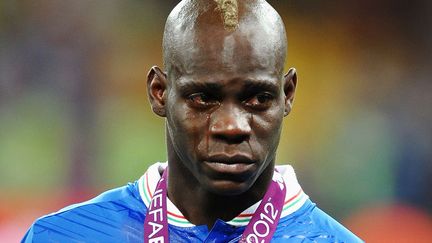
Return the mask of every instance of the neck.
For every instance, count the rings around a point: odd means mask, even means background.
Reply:
[[[263,198],[266,192],[272,177],[274,169],[274,163],[270,163],[269,165],[257,179],[250,189],[245,192],[238,195],[221,195],[211,192],[200,186],[200,184],[186,167],[181,163],[181,160],[169,160],[168,196],[173,203],[192,224],[199,225],[207,225],[210,230],[218,218],[225,221],[229,221],[237,216],[246,209]]]

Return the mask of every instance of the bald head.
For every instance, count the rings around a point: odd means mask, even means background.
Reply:
[[[182,0],[169,15],[165,28],[163,44],[165,73],[155,66],[149,71],[147,83],[149,98],[154,112],[158,115],[166,118],[166,127],[170,181],[175,180],[174,184],[185,183],[189,186],[218,195],[238,195],[249,190],[255,195],[261,195],[251,191],[265,191],[273,173],[274,160],[282,126],[283,117],[288,115],[291,110],[296,84],[296,76],[295,69],[291,69],[283,76],[283,71],[286,53],[286,39],[284,26],[278,14],[265,0]],[[225,159],[219,163],[219,158],[211,158],[215,155],[223,155]],[[238,154],[241,158],[230,158]]]
[[[174,79],[178,75],[196,72],[240,72],[267,69],[282,76],[286,53],[286,36],[284,26],[279,14],[264,0],[237,1],[233,0],[182,0],[173,10],[168,17],[165,28],[163,44],[163,52],[165,69],[170,79]],[[245,65],[245,59],[252,60]]]

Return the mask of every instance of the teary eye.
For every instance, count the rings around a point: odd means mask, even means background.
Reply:
[[[195,93],[188,96],[187,98],[191,105],[196,107],[199,108],[204,108],[217,105],[219,104],[218,100],[211,96],[202,92],[198,93]]]
[[[274,101],[274,96],[271,94],[267,92],[264,92],[256,94],[245,101],[245,105],[251,108],[259,110],[263,110],[268,108],[271,106],[273,99]]]

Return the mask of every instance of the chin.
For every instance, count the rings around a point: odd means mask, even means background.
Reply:
[[[243,182],[232,181],[222,180],[216,180],[218,181],[213,181],[209,183],[207,187],[208,191],[209,191],[215,194],[223,196],[234,196],[239,195],[246,192],[247,191],[251,188],[253,183]]]

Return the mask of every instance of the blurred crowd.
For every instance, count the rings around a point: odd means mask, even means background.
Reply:
[[[164,22],[169,12],[178,2],[173,0],[153,0],[61,1],[51,0],[21,1],[8,0],[0,2],[0,191],[0,240],[15,241],[20,239],[35,218],[71,203],[90,198],[109,188],[120,186],[139,177],[152,162],[165,160],[164,121],[151,113],[146,95],[146,72],[154,63],[162,67],[161,44]],[[432,108],[432,84],[430,78],[432,71],[432,2],[418,0],[410,1],[371,0],[355,1],[269,0],[285,21],[289,41],[287,67],[297,67],[299,79],[294,109],[285,122],[278,154],[278,163],[292,163],[307,194],[326,211],[345,222],[362,238],[373,242],[393,234],[401,242],[418,242],[432,236]]]

